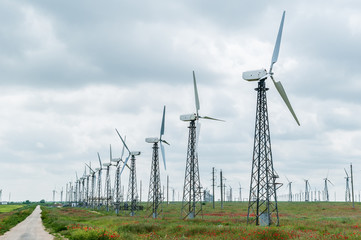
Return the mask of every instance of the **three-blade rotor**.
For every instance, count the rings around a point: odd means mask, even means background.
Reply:
[[[123,144],[123,145],[127,150],[129,154],[128,155],[125,161],[124,162],[123,166],[120,172],[120,176],[121,175],[126,165],[129,169],[129,166],[127,164],[128,161],[130,156],[131,156],[131,152],[127,146],[125,142],[119,133],[117,129],[115,129]]]
[[[282,83],[279,81],[275,81],[274,77],[273,68],[274,64],[276,63],[278,59],[283,29],[285,16],[285,12],[284,10],[282,17],[277,37],[272,57],[269,72],[266,72],[266,70],[261,70],[251,71],[243,73],[243,78],[248,81],[263,80],[267,79],[269,76],[274,84],[274,85],[280,95],[291,113],[297,124],[300,125],[299,121],[292,107],[285,90],[284,89]]]
[[[200,133],[201,124],[199,121],[200,118],[205,119],[219,121],[225,121],[223,120],[214,118],[207,116],[201,116],[199,115],[200,105],[199,97],[196,80],[195,73],[193,70],[193,76],[194,92],[195,98],[196,116],[196,135],[195,152],[196,156],[198,153],[198,145]]]

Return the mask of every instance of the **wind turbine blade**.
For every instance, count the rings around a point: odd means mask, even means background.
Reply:
[[[127,167],[127,163],[129,159],[130,155],[128,155],[128,157],[126,159],[120,172],[120,176],[121,175],[125,167],[126,165]],[[129,167],[129,166],[128,165],[128,167]]]
[[[193,76],[194,88],[195,98],[196,112],[197,118],[198,116],[198,111],[200,110],[200,106],[198,93],[197,88],[196,80],[195,76],[195,72],[193,70]]]
[[[288,176],[285,176],[288,182],[290,182],[288,178],[286,177]]]
[[[270,69],[269,73],[272,73],[273,64],[277,62],[279,54],[280,47],[282,35],[283,28],[285,15],[285,11],[284,10],[282,17],[278,33],[274,49],[272,57]]]
[[[272,75],[271,78],[277,90],[287,106],[292,115],[299,126],[300,126],[300,124],[296,115],[290,103],[286,93],[280,81],[276,82],[273,77]]]
[[[115,129],[118,135],[123,143],[123,144],[129,153],[130,153],[130,151],[126,144],[125,143],[125,142],[119,133],[117,129]]]
[[[162,121],[161,125],[160,136],[160,141],[162,139],[162,135],[164,135],[164,131],[165,119],[165,114],[166,106],[164,106],[163,111]]]
[[[327,179],[329,183],[330,182],[334,187],[334,185],[331,181]]]
[[[100,168],[102,168],[101,158],[100,157],[99,152],[96,154],[98,155],[98,159],[100,164]]]
[[[110,164],[112,160],[112,148],[110,143]]]
[[[171,145],[165,140],[161,140],[161,142],[166,143],[164,144]]]
[[[221,121],[225,122],[225,120],[218,119],[206,116],[202,117],[198,117],[201,118],[210,120]]]
[[[160,144],[161,152],[164,164],[164,168],[166,171],[166,163],[165,154],[164,147],[161,141]]]
[[[348,178],[348,174],[345,168],[344,169],[344,170]]]
[[[85,163],[92,172],[94,172],[94,171],[89,165]]]

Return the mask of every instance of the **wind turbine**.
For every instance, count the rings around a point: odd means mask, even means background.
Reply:
[[[346,174],[345,181],[346,179],[346,185],[345,200],[347,202],[351,202],[351,194],[349,184],[349,180],[350,178],[345,168],[344,170]]]
[[[197,146],[199,137],[200,125],[199,120],[200,118],[212,120],[223,121],[218,119],[217,119],[206,116],[200,116],[198,111],[200,110],[200,105],[197,88],[196,80],[194,70],[193,73],[193,79],[195,99],[196,113],[188,114],[180,116],[180,120],[190,122],[189,127],[189,134],[188,143],[187,158],[185,175],[183,193],[183,197],[182,204],[181,213],[184,219],[187,218],[192,219],[202,211],[202,205],[201,188],[199,172]]]
[[[97,191],[97,196],[98,194],[97,198],[98,202],[97,206],[98,210],[99,210],[102,204],[102,176],[101,171],[103,170],[102,165],[101,159],[99,153],[97,153],[100,166],[101,167],[94,169],[98,172],[98,176]]]
[[[328,178],[328,172],[326,178],[322,179],[324,180],[324,193],[325,201],[329,201],[328,185],[328,181],[331,185],[335,186],[334,185]]]
[[[130,156],[131,158],[131,162],[129,178],[128,187],[128,191],[127,200],[130,200],[130,209],[131,211],[130,216],[134,216],[136,211],[141,209],[141,206],[138,205],[137,181],[136,176],[136,166],[135,162],[136,158],[135,157],[140,155],[142,153],[139,151],[130,151],[125,142],[122,138],[117,129],[115,129],[123,144],[127,150],[129,154],[126,159],[120,173],[121,176],[125,166],[127,166],[127,163],[129,159]]]
[[[75,189],[74,198],[75,202],[75,206],[77,206],[79,201],[78,202],[79,198],[79,195],[80,181],[78,178],[77,172],[75,172],[76,174]]]
[[[289,190],[288,199],[289,202],[292,202],[292,181],[291,183],[287,177],[286,178],[288,182],[288,184],[287,185]]]
[[[89,165],[86,164],[88,167],[90,171],[91,180],[91,184],[90,201],[90,205],[91,205],[93,209],[95,205],[95,194],[96,178],[96,171],[94,171],[91,167],[91,163],[89,163]]]
[[[311,187],[309,181],[309,179],[304,179],[305,183],[305,201],[309,201],[309,195]]]
[[[111,190],[110,170],[110,168],[111,164],[112,166],[112,153],[111,144],[110,147],[110,159],[108,163],[103,163],[103,165],[105,168],[106,172],[105,189],[106,202],[106,210],[109,211],[109,206],[112,198],[111,195],[112,195]]]
[[[275,86],[299,126],[299,122],[294,112],[283,87],[281,83],[274,80],[272,69],[278,58],[281,40],[285,15],[285,11],[283,14],[276,41],[269,71],[264,69],[244,72],[242,76],[244,80],[251,81],[258,81],[258,88],[254,89],[257,91],[257,103],[254,144],[252,168],[250,189],[248,210],[247,223],[256,223],[256,225],[270,225],[274,223],[279,226],[279,221],[276,190],[277,190],[275,181],[278,176],[275,172],[273,166],[270,135],[267,104],[266,92],[269,88],[266,88],[265,80],[269,77],[271,78]]]
[[[121,162],[124,163],[123,159],[124,151],[124,146],[123,144],[122,152],[120,158],[113,158],[112,160],[115,164],[114,166],[116,167],[115,180],[114,184],[115,192],[115,201],[116,213],[118,216],[119,212],[121,199],[121,186],[120,169],[121,165],[120,164]],[[125,136],[124,141],[126,141],[126,137]]]
[[[164,164],[164,168],[166,171],[166,162],[163,144],[161,143],[170,144],[161,138],[164,134],[165,124],[165,114],[166,106],[164,106],[160,132],[160,138],[154,137],[144,139],[148,143],[153,143],[153,153],[152,157],[151,170],[149,186],[149,190],[148,199],[149,209],[152,208],[152,217],[156,219],[159,215],[161,210],[158,210],[162,202],[161,186],[160,175],[159,163],[158,144],[159,143],[161,150],[163,160]]]

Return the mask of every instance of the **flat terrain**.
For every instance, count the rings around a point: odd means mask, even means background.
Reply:
[[[116,216],[113,211],[109,212],[83,208],[44,208],[44,224],[54,232],[58,232],[70,239],[361,239],[361,204],[356,202],[354,210],[351,203],[319,202],[295,202],[291,203],[285,202],[279,202],[280,226],[262,227],[253,224],[247,225],[247,203],[243,202],[224,203],[223,211],[217,202],[216,209],[212,209],[212,204],[203,205],[203,219],[200,215],[194,220],[180,220],[180,203],[163,204],[163,211],[162,218],[158,219],[149,218],[150,211],[139,211],[135,217],[130,217],[128,212],[123,212],[120,216]]]
[[[10,212],[16,209],[22,208],[24,206],[22,205],[0,205],[0,213],[5,213]]]
[[[28,216],[25,220],[21,222],[3,235],[4,236],[0,236],[0,240],[52,240],[55,238],[54,237],[45,231],[42,222],[40,215],[41,211],[40,206],[37,206],[30,216]]]

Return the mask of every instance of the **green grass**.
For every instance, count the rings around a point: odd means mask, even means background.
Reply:
[[[22,208],[25,205],[0,205],[0,213],[5,213],[10,212],[16,209]]]
[[[130,217],[128,212],[124,212],[118,217],[113,212],[100,211],[78,208],[56,208],[42,207],[43,211],[42,219],[45,225],[52,233],[59,233],[71,240],[76,239],[252,239],[361,239],[361,204],[357,202],[354,210],[349,203],[330,203],[322,202],[298,203],[279,202],[280,226],[262,227],[251,224],[247,225],[247,203],[224,203],[224,210],[220,209],[219,203],[214,210],[211,203],[203,206],[203,218],[199,216],[193,220],[180,220],[180,203],[164,205],[162,218],[158,219],[148,218],[149,212],[139,211],[135,217]]]
[[[32,213],[35,208],[36,205],[0,205],[0,235],[1,235],[8,231],[13,227],[22,221],[28,216]]]

